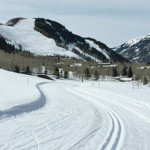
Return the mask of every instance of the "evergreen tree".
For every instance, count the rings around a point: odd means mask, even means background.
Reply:
[[[69,78],[68,77],[68,71],[65,71],[64,76],[65,79]]]
[[[19,44],[18,46],[20,51],[22,51],[22,45]]]
[[[88,79],[89,79],[90,75],[90,72],[88,68],[86,68],[85,71],[85,78]]]
[[[112,71],[112,76],[114,77],[118,76],[118,72],[116,67],[114,67]]]
[[[60,78],[59,69],[58,67],[55,67],[54,74],[57,78]]]
[[[15,71],[16,73],[20,73],[20,69],[19,66],[16,65],[15,67]]]
[[[148,83],[147,77],[145,76],[144,75],[143,85],[147,85]]]
[[[99,74],[97,70],[95,70],[94,77],[95,80],[97,81],[99,78]]]
[[[26,66],[25,73],[29,75],[31,74],[31,72],[29,66]]]
[[[130,78],[133,77],[133,72],[131,67],[130,65],[127,76]]]
[[[122,72],[122,76],[127,76],[127,67],[124,65]]]
[[[47,72],[47,68],[46,67],[44,73],[46,76]]]

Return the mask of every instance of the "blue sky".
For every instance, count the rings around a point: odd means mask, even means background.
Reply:
[[[42,17],[54,20],[59,22],[66,26],[66,28],[70,30],[75,33],[85,37],[91,37],[95,38],[100,41],[106,43],[110,47],[118,46],[124,42],[133,38],[145,35],[150,34],[150,0],[52,0],[0,0],[0,22],[5,22],[10,19],[16,17],[25,17],[27,18]]]

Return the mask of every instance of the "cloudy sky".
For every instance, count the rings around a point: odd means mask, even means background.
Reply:
[[[30,18],[39,17],[43,17],[57,21],[61,23],[66,26],[66,28],[70,30],[75,33],[85,37],[92,37],[105,43],[111,47],[117,46],[130,39],[141,36],[145,35],[150,34],[150,0],[0,0],[0,22],[4,23],[8,20],[15,17],[23,17]]]

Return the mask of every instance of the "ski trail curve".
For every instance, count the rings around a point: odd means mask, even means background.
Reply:
[[[41,89],[40,88],[41,85],[49,83],[47,82],[43,82],[41,83],[36,84],[36,87],[40,93],[40,97],[35,101],[25,104],[19,105],[20,106],[15,106],[7,110],[1,111],[0,112],[0,120],[4,118],[6,118],[19,115],[23,113],[28,113],[36,110],[41,108],[45,105],[46,101],[46,99]]]
[[[149,123],[150,123],[150,117],[146,115],[141,112],[135,107],[133,106],[129,103],[130,104],[126,103],[122,103],[121,101],[119,101],[119,104],[116,100],[121,100],[119,99],[121,98],[116,96],[114,97],[115,96],[110,96],[110,94],[107,94],[107,98],[103,95],[98,95],[98,93],[94,92],[95,93],[94,97],[100,99],[102,99],[108,102],[116,105],[122,108],[127,110],[128,111],[132,113],[141,119]],[[82,90],[82,93],[91,95],[92,96],[89,92],[85,91],[83,92]],[[113,98],[114,98],[113,101],[109,100]],[[75,90],[78,91],[79,93],[79,90]]]
[[[124,138],[124,125],[123,123],[116,113],[114,112],[109,108],[103,104],[98,102],[99,101],[94,100],[91,95],[87,93],[85,94],[80,91],[76,92],[69,89],[67,89],[69,92],[75,95],[77,95],[90,102],[93,104],[94,104],[100,108],[104,109],[108,114],[110,116],[111,122],[111,128],[104,142],[104,143],[101,144],[99,150],[120,150],[123,144]]]
[[[123,141],[123,133],[124,135],[123,131],[124,133],[123,127],[124,129],[123,124],[119,117],[113,112],[107,108],[103,105],[103,107],[108,113],[112,121],[112,126],[111,131],[105,141],[102,145],[101,147],[100,145],[100,150],[113,150],[120,149]]]

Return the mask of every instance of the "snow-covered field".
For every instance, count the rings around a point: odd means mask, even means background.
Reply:
[[[33,150],[31,149],[40,150],[115,150],[119,150],[123,149],[128,150],[150,150],[150,91],[150,87],[142,85],[139,89],[130,82],[123,83],[121,82],[96,82],[88,81],[81,83],[80,81],[66,80],[49,81],[33,77],[13,73],[0,70],[0,112],[11,110],[11,107],[18,109],[21,104],[23,106],[22,112],[10,117],[6,115],[0,116],[0,150]],[[25,104],[35,102],[35,104],[39,104],[39,100],[41,101],[45,100],[45,105],[35,105],[34,111],[26,111]]]
[[[40,82],[44,81],[38,78],[25,75],[17,74],[12,72],[6,71],[0,69],[0,110],[5,110],[11,107],[18,105],[25,104],[23,103],[28,103],[34,101],[41,96],[40,95],[40,94],[36,87],[35,87],[38,82]]]

